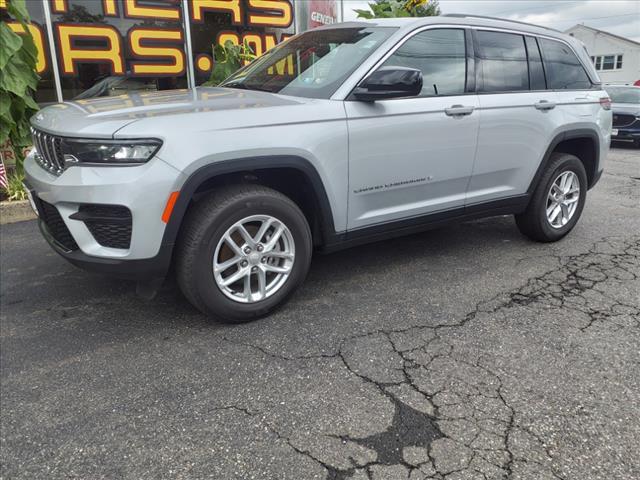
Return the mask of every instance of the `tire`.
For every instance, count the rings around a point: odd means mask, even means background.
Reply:
[[[581,161],[573,155],[564,153],[552,153],[549,165],[537,185],[527,209],[521,214],[515,216],[516,223],[521,233],[535,241],[542,242],[554,242],[560,240],[572,230],[579,219],[585,204],[588,185],[585,168]],[[553,226],[547,216],[547,209],[548,197],[553,184],[561,175],[571,171],[577,178],[579,185],[579,192],[575,209],[566,224]],[[561,220],[556,217],[555,221],[561,223]],[[566,178],[574,178],[569,173]],[[564,215],[563,209],[558,215]]]
[[[204,314],[227,323],[241,323],[264,316],[283,303],[303,282],[308,272],[312,254],[312,237],[306,218],[297,205],[281,193],[261,185],[233,185],[219,189],[193,204],[187,213],[178,239],[176,259],[176,277],[181,290],[188,300]],[[244,256],[244,249],[250,248],[248,241],[235,226],[242,224],[244,231],[252,237],[260,234],[262,225],[270,225],[261,243],[252,243],[251,255]],[[234,273],[239,275],[245,263],[252,272],[249,276],[249,293],[244,277],[228,287],[221,284],[230,280]],[[214,261],[224,264],[221,260],[223,253],[227,253],[227,260],[232,262],[239,258],[243,260],[214,275]],[[266,253],[270,239],[277,238],[276,229],[282,229],[275,246],[270,253]],[[265,271],[274,267],[290,271],[287,275]],[[270,254],[289,256],[285,259],[269,257]],[[270,283],[273,288],[269,291],[260,287]],[[241,250],[234,249],[227,237],[232,237],[230,241]],[[257,251],[261,247],[266,250],[261,254]],[[264,279],[260,284],[258,278],[262,274]],[[259,219],[244,224],[247,219]],[[291,253],[283,247],[293,249]],[[222,239],[232,229],[232,233]]]

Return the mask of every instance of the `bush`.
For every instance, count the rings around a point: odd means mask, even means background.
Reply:
[[[27,198],[27,193],[23,185],[24,173],[13,172],[8,175],[7,181],[8,185],[5,189],[7,200],[13,201],[26,200]]]
[[[37,50],[27,27],[30,20],[24,0],[12,0],[6,3],[6,10],[0,9],[0,146],[9,140],[14,151],[16,160],[16,170],[20,175],[24,158],[23,149],[31,144],[31,140],[29,119],[39,108],[33,97],[40,77],[36,74]],[[25,32],[19,35],[12,31],[7,22],[12,18],[19,22]]]

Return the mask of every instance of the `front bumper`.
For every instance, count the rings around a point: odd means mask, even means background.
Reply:
[[[635,142],[640,141],[640,117],[636,117],[635,120],[622,126],[614,126],[611,128],[615,131],[617,131],[615,136],[612,133],[611,139],[612,141],[621,142]]]
[[[627,128],[623,127],[621,128],[617,128],[618,132],[616,136],[612,135],[610,140],[614,141],[629,142],[640,141],[640,127],[635,127],[633,128]],[[635,122],[640,124],[640,120]]]
[[[31,153],[25,161],[26,183],[34,198],[38,210],[47,209],[49,216],[40,211],[40,227],[44,237],[56,251],[71,263],[85,269],[135,279],[143,279],[163,276],[169,263],[172,245],[163,245],[163,236],[166,225],[161,219],[168,198],[171,192],[179,189],[183,181],[183,174],[157,157],[145,165],[133,167],[70,167],[59,176],[51,174],[38,165]],[[130,241],[126,248],[113,248],[98,242],[90,224],[82,220],[82,208],[88,205],[98,206],[115,205],[124,207],[130,211]],[[59,242],[62,230],[65,241]],[[52,226],[51,215],[56,216]]]
[[[38,220],[40,230],[43,236],[54,250],[70,263],[79,268],[88,271],[125,279],[139,281],[145,281],[163,278],[170,267],[173,245],[162,245],[157,255],[147,259],[141,259],[127,260],[97,257],[87,255],[80,250],[70,251],[53,238],[46,225],[42,220]]]

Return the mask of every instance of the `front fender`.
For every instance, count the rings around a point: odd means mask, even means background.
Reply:
[[[296,169],[306,176],[313,188],[320,210],[319,215],[325,243],[336,234],[336,228],[332,205],[330,201],[322,179],[316,168],[307,159],[297,156],[281,155],[279,156],[260,156],[245,158],[231,159],[205,164],[188,175],[180,190],[178,198],[174,206],[163,237],[162,245],[174,245],[184,217],[191,201],[199,187],[209,180],[221,175],[258,170],[284,168]]]

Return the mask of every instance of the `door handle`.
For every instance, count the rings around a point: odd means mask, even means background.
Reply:
[[[550,110],[556,107],[556,103],[554,102],[549,101],[545,100],[540,100],[534,104],[534,107],[539,110],[543,111]]]
[[[454,105],[448,108],[445,108],[445,113],[446,115],[455,117],[460,116],[470,115],[474,110],[473,106]]]

